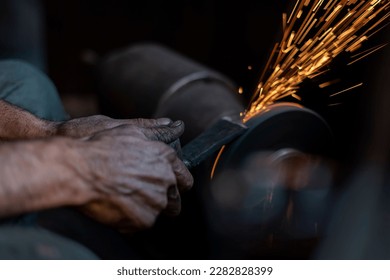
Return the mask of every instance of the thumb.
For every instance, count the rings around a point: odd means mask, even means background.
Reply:
[[[160,141],[165,143],[168,144],[174,141],[180,137],[183,134],[184,130],[184,124],[183,122],[179,120],[180,121],[176,121],[169,125],[164,125],[146,128],[143,128],[143,132],[146,137],[150,140],[155,141]]]

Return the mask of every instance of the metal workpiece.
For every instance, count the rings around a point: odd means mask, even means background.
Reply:
[[[184,147],[182,151],[182,157],[183,161],[188,169],[194,168],[200,164],[205,160],[209,159],[213,155],[224,145],[228,144],[241,135],[245,132],[247,128],[244,124],[236,122],[232,122],[230,119],[222,118],[215,124],[203,132]]]
[[[111,105],[116,108],[116,115],[122,117],[167,117],[177,120],[182,120],[186,125],[186,131],[182,140],[183,144],[195,137],[207,128],[223,117],[239,120],[240,114],[243,110],[243,106],[236,93],[236,86],[225,76],[160,45],[146,44],[140,44],[111,54],[102,61],[99,68],[99,88],[105,100],[115,100],[115,104],[104,103],[102,107]]]

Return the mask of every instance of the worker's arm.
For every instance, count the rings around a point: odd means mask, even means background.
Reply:
[[[0,100],[0,140],[30,139],[37,138],[41,138],[53,135],[56,133],[56,128],[55,123],[40,119],[36,117],[32,114],[22,109],[8,103],[6,101]]]
[[[89,139],[82,140],[58,137],[38,140],[20,141],[0,144],[0,217],[7,217],[32,211],[68,205],[79,206],[87,214],[101,222],[131,231],[150,226],[161,211],[168,208],[177,213],[181,206],[177,203],[178,189],[185,190],[192,186],[192,177],[181,161],[177,157],[174,150],[165,144],[157,141],[162,134],[167,140],[172,141],[179,137],[184,128],[180,122],[156,130],[130,125],[122,126],[99,133]]]
[[[151,119],[139,119],[119,120],[100,115],[74,119],[62,122],[54,122],[41,119],[22,109],[8,103],[6,101],[0,100],[0,140],[15,140],[26,139],[43,138],[51,136],[65,136],[79,138],[89,136],[101,131],[124,125],[135,125],[144,128],[152,128],[156,126],[167,125],[173,123],[168,119],[164,118],[155,120]]]
[[[65,205],[80,205],[86,203],[94,198],[94,193],[88,190],[87,186],[84,179],[81,175],[85,172],[86,164],[81,158],[79,149],[84,143],[64,138],[53,138],[49,140],[42,140],[24,141],[0,144],[0,159],[1,163],[0,174],[0,216],[5,217],[18,214]]]

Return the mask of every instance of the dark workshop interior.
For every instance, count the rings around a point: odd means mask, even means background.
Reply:
[[[75,117],[89,115],[99,111],[96,93],[93,64],[100,58],[115,50],[127,47],[133,44],[147,42],[159,43],[224,74],[244,90],[244,102],[248,102],[257,84],[259,77],[281,28],[281,15],[291,4],[288,0],[270,1],[243,0],[239,2],[213,1],[169,1],[165,3],[153,0],[135,1],[115,0],[109,3],[103,0],[92,1],[58,0],[56,1],[44,1],[47,61],[48,72],[58,89],[70,114]],[[308,82],[303,86],[302,93],[304,105],[322,114],[332,126],[333,133],[340,133],[339,140],[343,141],[343,157],[354,157],[356,147],[368,138],[356,135],[368,130],[371,106],[367,106],[372,100],[369,89],[358,89],[334,101],[328,101],[329,91],[318,89],[317,82],[313,85]],[[376,64],[386,52],[382,51],[359,65],[343,69],[343,63],[333,71],[332,75],[337,78],[349,80],[350,84],[374,78]],[[385,34],[381,32],[367,44],[367,48],[386,41]],[[341,107],[329,108],[328,103],[343,103]],[[250,71],[247,66],[253,66]]]
[[[389,61],[390,51],[387,46],[358,63],[348,66],[349,55],[343,53],[332,65],[332,71],[315,79],[305,81],[300,88],[301,104],[325,120],[331,133],[332,144],[323,139],[321,156],[333,168],[318,172],[317,184],[325,186],[306,191],[295,190],[284,193],[280,191],[273,194],[280,201],[273,205],[250,207],[251,202],[243,202],[239,210],[230,205],[225,209],[219,209],[211,198],[225,185],[243,185],[242,174],[227,166],[215,181],[212,191],[209,176],[216,155],[192,170],[195,180],[194,188],[183,196],[182,214],[176,218],[160,217],[153,229],[140,232],[131,236],[122,235],[79,215],[77,211],[48,213],[48,219],[41,222],[44,227],[69,237],[85,245],[103,259],[353,259],[390,259],[390,195],[389,191],[390,129]],[[294,1],[282,0],[273,1],[171,0],[167,1],[147,0],[43,0],[40,4],[36,1],[41,22],[41,56],[42,66],[57,87],[66,110],[73,118],[97,114],[105,114],[115,117],[135,117],[132,112],[118,114],[100,94],[100,63],[111,53],[137,44],[146,43],[162,45],[200,64],[221,74],[232,82],[243,107],[247,106],[272,49],[281,32],[282,13],[289,9]],[[297,117],[296,129],[303,128],[298,140],[309,147],[322,123],[312,115],[314,121],[307,124]],[[364,44],[364,50],[389,41],[389,28],[384,28]],[[248,163],[246,171],[257,175],[252,178],[267,178],[273,171],[253,163]],[[327,88],[318,88],[319,84],[336,78],[342,82]],[[365,85],[334,97],[329,95],[360,83]],[[290,129],[292,125],[278,123],[273,129]],[[272,143],[272,136],[257,135],[258,139],[265,137]],[[263,193],[251,193],[247,196],[267,196]],[[231,195],[241,196],[233,187]],[[295,169],[297,162],[292,162],[291,170]],[[240,137],[241,145],[248,145]],[[199,111],[199,118],[206,113]],[[154,117],[147,114],[139,117]],[[333,172],[323,176],[323,172]]]

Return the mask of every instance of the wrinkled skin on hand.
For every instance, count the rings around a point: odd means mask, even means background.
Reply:
[[[102,115],[95,115],[93,116],[85,117],[73,119],[68,121],[56,123],[56,134],[60,136],[66,136],[76,138],[81,138],[90,136],[102,131],[124,125],[134,125],[140,127],[153,129],[162,126],[166,126],[172,124],[171,120],[167,118],[153,119],[113,119],[109,117]],[[168,143],[165,139],[158,139],[161,141]],[[160,135],[161,137],[165,137],[165,135]]]
[[[87,171],[81,171],[87,184],[92,186],[95,194],[94,199],[82,207],[82,211],[100,222],[114,226],[124,232],[130,232],[151,227],[160,213],[164,212],[171,215],[176,215],[180,213],[181,205],[179,192],[190,189],[193,183],[193,178],[183,163],[177,156],[175,151],[163,142],[172,142],[182,134],[184,127],[183,122],[176,122],[170,125],[140,126],[140,124],[150,124],[159,120],[134,120],[135,125],[121,125],[111,129],[100,132],[86,139],[86,147],[82,151]],[[100,126],[105,126],[104,119]],[[164,119],[163,123],[171,123]]]
[[[69,205],[81,207],[84,212],[99,221],[127,231],[134,231],[151,226],[159,213],[164,212],[173,215],[180,213],[180,192],[189,189],[192,185],[192,176],[176,155],[175,151],[167,145],[178,139],[185,129],[182,122],[173,122],[167,119],[148,120],[144,119],[126,120],[117,120],[102,116],[95,116],[70,120],[65,122],[54,122],[41,119],[22,109],[0,100],[0,139],[10,141],[0,147],[0,159],[4,163],[0,169],[1,180],[0,189],[0,217],[4,217]]]

